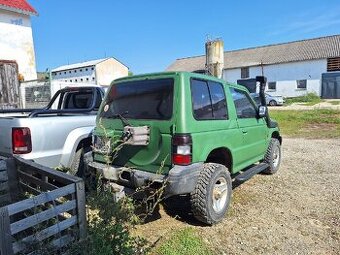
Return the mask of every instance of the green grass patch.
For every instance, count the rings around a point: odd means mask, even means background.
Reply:
[[[270,116],[278,122],[282,134],[286,136],[293,137],[318,138],[340,138],[340,111],[335,110],[318,109],[314,110],[307,110],[303,111],[299,110],[270,110]]]
[[[212,251],[198,234],[191,228],[187,228],[176,232],[157,249],[156,254],[163,255],[196,255],[200,254],[211,255],[214,253]]]
[[[322,99],[314,93],[308,93],[302,96],[291,98],[286,99],[285,102],[286,105],[289,105],[293,103],[302,103],[305,105],[312,106],[319,103],[325,101]]]
[[[340,105],[340,101],[329,101],[327,102],[333,105]]]

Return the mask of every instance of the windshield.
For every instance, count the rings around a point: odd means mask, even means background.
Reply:
[[[100,116],[104,118],[114,118],[118,116],[124,116],[124,118],[141,119],[153,119],[166,120],[172,118],[173,104],[173,88],[174,80],[169,78],[167,79],[140,80],[138,81],[124,82],[117,84],[113,84],[110,90],[104,105],[103,110]]]

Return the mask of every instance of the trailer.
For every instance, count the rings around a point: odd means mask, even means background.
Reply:
[[[27,254],[44,254],[43,250],[47,250],[56,254],[60,254],[66,252],[72,243],[85,239],[86,235],[85,189],[83,179],[69,175],[24,159],[15,156],[0,161],[0,255]]]

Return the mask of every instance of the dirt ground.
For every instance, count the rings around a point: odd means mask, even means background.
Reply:
[[[340,139],[335,140],[311,140],[286,138],[283,142],[283,160],[279,172],[275,175],[258,175],[233,190],[233,198],[228,214],[222,222],[212,227],[203,226],[192,218],[183,208],[175,213],[160,209],[158,218],[156,217],[146,224],[138,226],[137,233],[147,238],[151,241],[163,240],[173,233],[173,231],[188,227],[194,228],[217,254],[328,254],[340,254]]]

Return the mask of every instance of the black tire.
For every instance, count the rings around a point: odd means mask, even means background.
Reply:
[[[72,162],[70,166],[70,170],[68,172],[69,174],[83,178],[85,177],[86,173],[86,166],[84,160],[84,154],[90,151],[91,149],[90,147],[86,147],[80,146],[75,153],[74,158],[73,156]]]
[[[272,99],[269,103],[270,106],[276,106],[277,104],[277,102],[273,100]]]
[[[264,162],[268,164],[269,166],[265,171],[264,169],[263,173],[268,174],[275,174],[278,170],[280,166],[281,160],[281,145],[278,139],[274,138],[271,138],[264,160]]]
[[[219,164],[213,163],[205,163],[202,167],[197,183],[194,190],[190,195],[191,209],[195,218],[202,222],[210,225],[215,224],[221,221],[225,215],[231,201],[232,185],[230,174],[228,170],[225,166]],[[221,189],[223,184],[223,193],[226,192],[225,194],[220,193],[216,194],[219,190],[216,185],[219,185]]]

